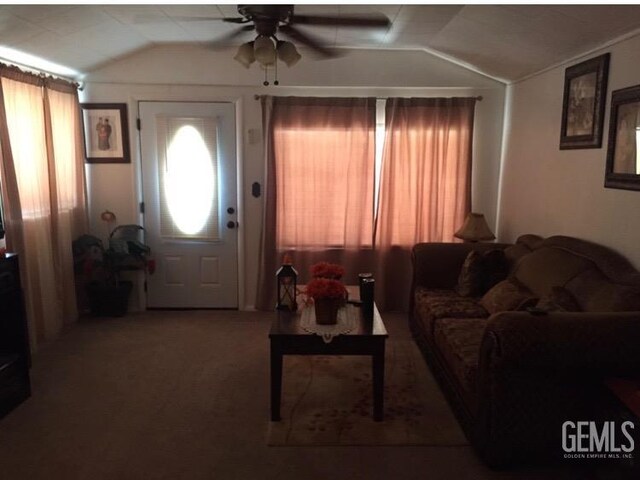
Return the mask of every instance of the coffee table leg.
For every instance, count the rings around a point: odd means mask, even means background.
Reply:
[[[373,401],[374,409],[373,416],[375,421],[382,421],[384,414],[384,369],[385,361],[384,346],[373,354],[372,361],[373,373],[372,371],[373,379]]]
[[[282,364],[283,360],[282,355],[272,344],[271,349],[271,421],[281,421],[280,412],[281,393],[282,381]]]

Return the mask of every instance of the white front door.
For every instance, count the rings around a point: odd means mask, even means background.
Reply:
[[[140,102],[141,140],[145,238],[156,261],[156,272],[147,278],[147,307],[152,308],[238,308],[237,215],[237,176],[235,108],[232,103],[160,102]]]

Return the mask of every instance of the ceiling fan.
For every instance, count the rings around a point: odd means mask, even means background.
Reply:
[[[387,28],[391,26],[390,20],[382,14],[354,15],[299,15],[294,13],[294,5],[238,5],[237,9],[240,16],[231,18],[207,17],[200,16],[196,17],[176,16],[171,18],[180,21],[218,21],[241,25],[227,34],[212,41],[211,47],[227,47],[231,41],[249,32],[256,31],[254,40],[244,43],[240,46],[234,59],[247,68],[256,60],[265,71],[264,86],[268,85],[267,72],[270,67],[275,68],[275,79],[274,84],[278,86],[277,73],[277,60],[283,61],[289,67],[297,63],[301,57],[293,43],[279,38],[281,34],[298,43],[307,47],[320,58],[332,58],[340,56],[341,51],[327,45],[321,40],[297,28],[298,26],[309,27],[313,26],[359,28]],[[149,19],[136,15],[136,23],[145,23],[150,20],[157,21],[156,17]]]
[[[213,44],[223,44],[247,32],[255,30],[257,34],[256,42],[262,38],[276,41],[275,47],[279,48],[277,34],[281,33],[293,40],[310,48],[321,57],[328,58],[339,56],[335,49],[326,46],[319,40],[299,30],[296,26],[340,26],[354,28],[386,28],[392,24],[387,17],[381,14],[376,14],[360,16],[302,15],[294,14],[294,5],[238,5],[238,12],[240,17],[221,19],[225,22],[245,25],[216,40]],[[256,50],[261,46],[255,46]]]

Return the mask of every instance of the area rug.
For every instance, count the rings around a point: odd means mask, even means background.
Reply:
[[[362,356],[284,356],[281,412],[282,422],[270,422],[267,440],[268,445],[277,446],[308,445],[405,445],[460,446],[468,444],[464,435],[418,350],[412,341],[388,341],[385,363],[384,421],[376,423],[372,417],[372,395],[371,358]]]

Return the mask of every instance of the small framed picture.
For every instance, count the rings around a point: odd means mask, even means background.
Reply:
[[[632,190],[640,190],[640,85],[639,85],[612,92],[607,155],[605,177],[605,187]]]
[[[129,140],[127,109],[127,105],[123,103],[84,103],[80,105],[83,113],[85,156],[87,163],[130,163]]]
[[[602,55],[565,69],[565,76],[560,145],[560,149],[573,149],[600,148],[602,144],[602,137],[610,53]]]

